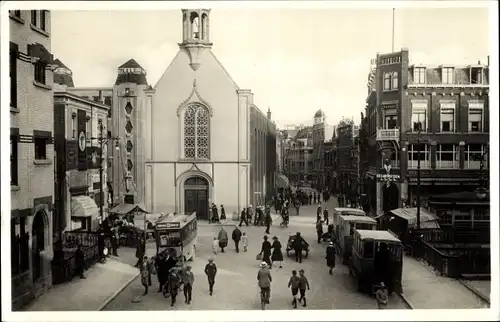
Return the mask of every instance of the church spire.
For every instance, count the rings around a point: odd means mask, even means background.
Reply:
[[[181,49],[186,49],[190,57],[190,66],[195,72],[200,66],[200,57],[203,51],[208,48],[211,48],[212,44],[210,41],[210,25],[209,23],[210,9],[182,9],[182,22],[183,36],[182,41],[179,45]]]

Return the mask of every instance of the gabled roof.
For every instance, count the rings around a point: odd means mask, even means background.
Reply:
[[[129,60],[117,68],[139,68],[144,69],[133,59],[131,59]]]

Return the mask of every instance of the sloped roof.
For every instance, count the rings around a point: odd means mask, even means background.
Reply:
[[[72,70],[69,68],[63,63],[58,59],[55,59],[53,63],[59,67],[69,69],[67,70]]]
[[[131,59],[129,60],[117,68],[139,68],[143,69],[143,67],[137,63],[134,59]]]
[[[71,75],[54,73],[53,76],[53,82],[57,84],[69,86],[67,87],[75,87],[74,84],[73,80]]]

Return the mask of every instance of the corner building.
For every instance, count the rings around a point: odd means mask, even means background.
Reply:
[[[51,261],[53,256],[53,238],[52,233],[54,192],[53,103],[52,85],[53,81],[50,26],[50,12],[46,10],[13,10],[9,12],[10,28],[9,72],[10,76],[10,116],[11,204],[11,266],[12,288],[12,309],[16,310],[40,295],[52,285]]]
[[[187,212],[196,211],[200,219],[207,219],[209,204],[224,205],[228,216],[251,204],[265,200],[266,192],[273,190],[274,181],[268,178],[274,174],[275,165],[276,127],[253,103],[253,93],[249,90],[240,88],[232,79],[211,50],[210,31],[210,9],[182,9],[182,41],[179,45],[179,51],[152,91],[144,109],[145,165],[145,203],[148,210],[155,212]]]

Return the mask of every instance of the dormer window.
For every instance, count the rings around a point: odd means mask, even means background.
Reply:
[[[470,70],[470,83],[473,84],[483,84],[483,68],[481,67],[471,67]]]
[[[414,84],[425,84],[426,82],[426,68],[424,67],[414,67],[413,73],[414,79]]]
[[[453,84],[453,80],[454,68],[452,67],[443,67],[442,70],[442,84]]]

